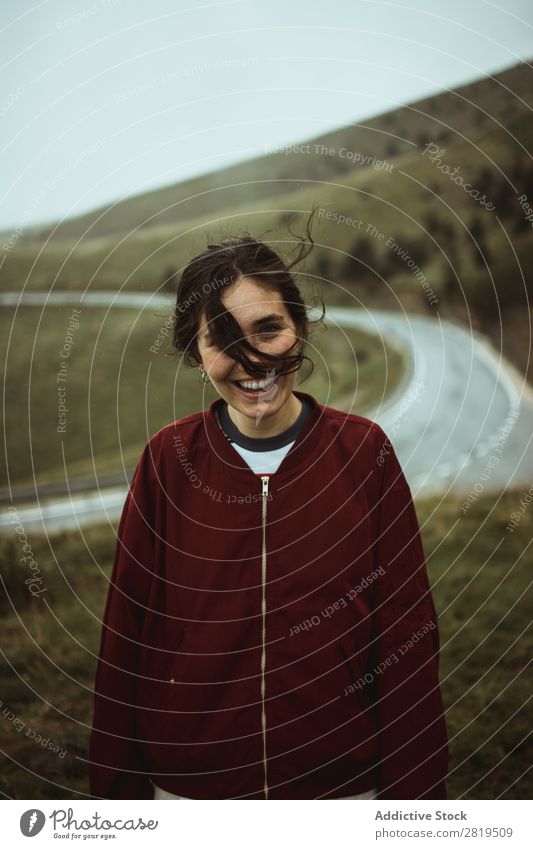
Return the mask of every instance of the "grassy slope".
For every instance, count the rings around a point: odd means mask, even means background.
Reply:
[[[527,67],[519,65],[499,73],[492,79],[485,79],[461,86],[455,91],[434,95],[355,124],[302,141],[311,145],[311,154],[272,153],[163,188],[146,192],[61,223],[55,231],[55,238],[76,239],[86,234],[93,238],[106,237],[111,233],[126,233],[137,227],[147,228],[169,224],[181,226],[184,220],[221,215],[244,204],[255,206],[269,198],[273,201],[291,190],[290,182],[302,180],[331,180],[363,169],[345,156],[314,155],[314,144],[339,150],[343,145],[349,150],[380,160],[390,160],[410,152],[425,141],[440,138],[445,142],[450,131],[469,136],[474,127],[494,129],[493,120],[508,122],[520,108],[520,103],[512,98],[511,91],[531,104],[531,73]],[[55,228],[42,228],[37,230],[39,237],[47,238]]]
[[[533,648],[527,590],[531,577],[523,553],[530,545],[533,528],[531,509],[511,535],[504,530],[523,493],[511,491],[483,497],[463,515],[455,498],[425,500],[417,505],[434,599],[439,617],[441,644],[440,674],[450,740],[451,759],[448,786],[449,798],[532,798],[530,715],[525,706],[531,692],[527,668]],[[1,599],[5,660],[0,662],[3,704],[32,729],[68,751],[61,759],[18,731],[10,721],[0,715],[0,744],[5,754],[0,775],[0,790],[10,798],[81,798],[89,791],[85,764],[92,711],[92,688],[100,636],[100,624],[115,547],[114,529],[95,526],[82,533],[65,533],[52,538],[30,540],[48,591],[39,600],[30,598],[22,581],[18,550],[12,541],[0,539],[0,565],[16,614],[6,598]]]
[[[287,231],[287,211],[301,210],[305,213],[314,203],[332,212],[361,219],[365,224],[358,232],[349,226],[323,221],[316,238],[325,246],[308,262],[312,270],[324,257],[333,281],[343,284],[355,282],[357,265],[346,265],[344,254],[360,241],[369,241],[379,258],[389,257],[390,251],[383,242],[365,237],[368,225],[374,225],[388,237],[393,236],[404,246],[415,241],[420,242],[412,257],[419,262],[422,255],[430,254],[422,264],[428,277],[433,276],[438,291],[442,267],[459,261],[465,276],[464,285],[468,296],[468,277],[477,268],[472,240],[466,230],[483,210],[459,187],[439,171],[420,150],[410,150],[394,158],[392,172],[355,168],[328,183],[319,183],[312,167],[317,157],[308,162],[314,178],[284,186],[284,193],[259,208],[255,198],[235,207],[228,203],[215,220],[207,213],[192,215],[188,205],[179,220],[172,224],[117,234],[112,231],[98,238],[85,238],[79,243],[53,240],[43,249],[32,270],[39,249],[35,243],[22,242],[8,257],[0,273],[1,288],[20,288],[23,281],[28,288],[80,288],[90,283],[91,288],[157,289],[167,267],[179,268],[204,244],[204,232],[214,239],[245,227],[260,235],[268,233],[268,239],[286,253],[293,242]],[[452,167],[458,166],[471,182],[492,197],[480,170],[491,160],[508,174],[516,163],[516,146],[502,129],[476,130],[468,139],[455,139],[447,146],[444,161]],[[484,211],[482,221],[490,235],[491,253],[498,254],[506,240],[493,215]],[[513,128],[527,146],[532,147],[533,127],[525,110]],[[402,289],[401,282],[413,280],[400,262],[387,268],[389,280],[396,280],[393,289]],[[377,276],[372,287],[364,292],[366,301],[371,303],[379,294]],[[438,227],[453,227],[454,237],[444,240]],[[447,262],[445,255],[450,241],[455,246]],[[516,203],[512,223],[516,223],[520,211]],[[333,287],[328,287],[328,295],[335,299]],[[303,222],[300,215],[296,227]]]
[[[533,124],[529,116],[533,101],[532,71],[524,64],[497,75],[373,118],[363,125],[346,127],[310,141],[312,153],[268,155],[185,183],[137,196],[114,206],[96,222],[101,210],[64,223],[46,247],[31,238],[20,238],[0,269],[1,288],[97,288],[157,290],[169,267],[179,270],[206,242],[245,227],[272,242],[286,254],[293,243],[287,231],[288,210],[298,210],[294,224],[300,232],[304,214],[314,203],[332,212],[362,219],[362,230],[324,220],[314,229],[319,246],[307,261],[299,281],[315,280],[328,302],[405,309],[461,318],[489,335],[531,380],[528,298],[533,297],[533,239],[516,196],[525,191],[533,199],[533,169],[528,151],[533,148]],[[444,148],[443,162],[451,168],[457,167],[467,181],[496,204],[496,212],[487,212],[423,154],[428,140]],[[392,171],[358,167],[339,155],[314,154],[314,145],[323,143],[337,151],[342,147],[392,163]],[[430,306],[419,281],[385,243],[392,236],[421,268],[438,299],[438,307]],[[381,242],[365,231],[373,224],[385,236]],[[481,247],[487,265],[479,255],[473,235]],[[361,259],[372,268],[367,273]]]

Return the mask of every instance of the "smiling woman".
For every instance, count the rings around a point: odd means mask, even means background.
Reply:
[[[220,396],[206,410],[188,415],[162,428],[148,441],[134,475],[118,530],[118,544],[106,607],[96,682],[90,757],[91,790],[96,797],[168,799],[446,799],[447,735],[438,677],[439,635],[415,510],[407,483],[387,435],[371,420],[318,403],[313,395],[293,389],[309,334],[307,310],[287,264],[268,246],[247,234],[210,246],[186,266],[178,288],[174,344],[189,364],[198,366]],[[311,250],[310,217],[293,266]]]
[[[274,436],[288,428],[297,420],[302,408],[301,402],[292,394],[295,376],[305,358],[303,347],[309,336],[308,310],[289,270],[305,258],[313,247],[311,224],[315,210],[307,221],[306,238],[300,238],[298,257],[288,265],[268,246],[248,234],[226,239],[218,245],[211,245],[185,267],[178,287],[177,304],[194,303],[186,317],[176,315],[174,342],[176,350],[183,351],[185,362],[199,366],[204,380],[209,380],[227,404],[230,417],[241,432],[252,437]],[[321,323],[326,309],[322,303],[322,315],[315,322]],[[195,296],[199,291],[203,296],[198,301]],[[225,288],[217,284],[221,279]]]
[[[226,351],[220,350],[208,329],[204,311],[202,315],[198,344],[198,349],[202,362],[202,368],[218,393],[227,403],[230,416],[241,432],[252,437],[272,436],[290,427],[299,416],[302,405],[292,393],[295,377],[294,372],[283,373],[267,366],[265,376],[254,379],[252,375],[243,372],[243,367]],[[250,362],[259,365],[265,353],[271,358],[280,357],[293,349],[298,342],[297,330],[279,291],[273,291],[253,278],[241,277],[223,298],[224,307],[236,316],[247,339],[253,339],[259,353],[251,357]]]

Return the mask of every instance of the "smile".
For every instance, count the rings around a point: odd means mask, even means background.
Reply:
[[[278,376],[260,380],[234,381],[232,382],[239,390],[243,394],[247,396],[257,396],[268,392],[279,379],[279,374]]]

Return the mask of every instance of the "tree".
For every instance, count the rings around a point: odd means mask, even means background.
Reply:
[[[330,264],[328,256],[322,251],[318,255],[316,260],[315,265],[316,274],[320,277],[326,280],[330,278]]]
[[[160,287],[167,291],[169,291],[176,295],[177,290],[178,280],[178,274],[175,268],[169,267],[162,278]]]
[[[346,277],[363,286],[366,287],[376,280],[376,255],[374,247],[369,238],[359,238],[353,244],[342,264],[342,272]]]
[[[473,243],[472,248],[473,250],[474,260],[478,266],[483,267],[490,261],[490,254],[485,240],[486,234],[486,227],[484,222],[478,214],[472,220],[470,228],[470,233]]]
[[[436,238],[438,233],[440,229],[440,220],[438,214],[434,210],[430,209],[426,215],[424,220],[425,228],[430,235]]]

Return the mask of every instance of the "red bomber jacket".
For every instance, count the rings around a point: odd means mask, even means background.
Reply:
[[[93,797],[116,799],[153,799],[154,784],[176,795],[198,799],[312,799],[348,797],[377,787],[379,799],[447,799],[448,738],[439,682],[439,631],[411,492],[389,440],[376,422],[320,404],[310,394],[295,391],[296,397],[307,397],[314,407],[275,474],[256,475],[228,441],[215,418],[219,397],[206,410],[184,417],[162,428],[147,442],[134,474],[119,523],[116,553],[105,609],[95,685],[94,714],[90,745],[90,784]]]

